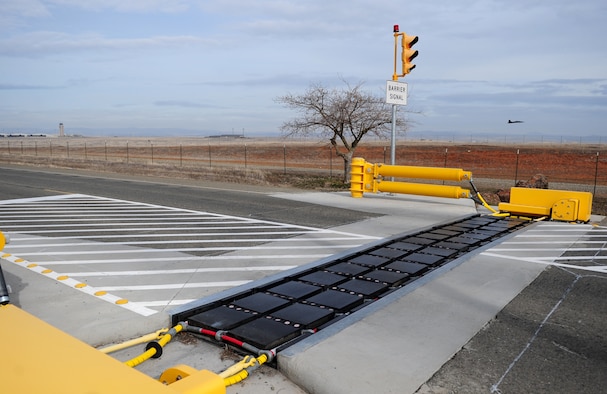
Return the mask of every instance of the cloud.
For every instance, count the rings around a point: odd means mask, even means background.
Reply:
[[[33,57],[90,51],[103,51],[114,50],[125,51],[170,48],[177,48],[214,45],[214,40],[188,35],[164,36],[154,36],[142,38],[109,38],[99,34],[72,35],[60,32],[46,31],[38,31],[0,40],[0,56]]]
[[[45,90],[56,89],[60,88],[59,86],[43,85],[20,84],[12,84],[0,83],[0,90]]]
[[[46,17],[50,15],[48,8],[41,1],[35,0],[0,0],[0,9],[2,9],[2,13],[16,16],[31,17]]]
[[[13,29],[21,26],[24,24],[24,20],[31,18],[47,18],[51,16],[51,14],[47,7],[40,1],[36,0],[0,0],[0,31]]]
[[[304,76],[297,74],[280,74],[264,77],[252,77],[244,79],[214,80],[199,82],[188,83],[187,85],[191,85],[227,87],[258,87],[281,86],[289,85],[302,86],[306,86],[310,84],[309,76]]]
[[[182,12],[190,8],[191,1],[183,0],[94,0],[48,0],[47,2],[57,6],[66,6],[88,10],[96,11],[103,10],[111,10],[121,12],[167,12],[169,13]]]
[[[437,130],[492,127],[509,118],[524,117],[529,128],[534,124],[529,113],[546,114],[547,122],[592,120],[592,130],[604,130],[599,121],[607,92],[606,54],[599,41],[607,32],[603,19],[607,11],[605,0],[579,0],[573,3],[563,0],[419,0],[400,5],[391,0],[170,0],[0,0],[0,93],[0,100],[19,110],[2,115],[3,121],[29,125],[34,119],[28,109],[47,112],[39,117],[40,123],[60,115],[77,117],[78,121],[105,124],[112,118],[117,126],[122,119],[130,125],[189,124],[214,128],[271,128],[291,115],[272,100],[291,91],[297,95],[315,81],[329,87],[366,80],[366,89],[381,95],[393,70],[393,24],[399,24],[401,31],[419,36],[417,67],[404,81],[410,84],[409,111],[424,112],[423,124]],[[69,90],[69,100],[57,100],[55,89]]]
[[[171,106],[189,108],[206,108],[213,107],[209,105],[205,105],[195,102],[180,100],[160,100],[162,101],[158,101],[154,102],[154,105],[159,106]]]

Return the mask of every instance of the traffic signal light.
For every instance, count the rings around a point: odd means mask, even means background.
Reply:
[[[411,48],[418,42],[418,36],[411,36],[401,33],[402,37],[401,45],[402,47],[402,77],[410,73],[416,66],[410,62],[418,55],[418,51]]]

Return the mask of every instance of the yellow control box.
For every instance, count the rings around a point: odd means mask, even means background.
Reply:
[[[501,212],[508,212],[515,215],[532,216],[549,216],[552,220],[563,221],[575,221],[586,222],[590,220],[592,208],[592,194],[588,192],[527,188],[513,187],[510,191],[510,203],[501,203],[497,206]]]

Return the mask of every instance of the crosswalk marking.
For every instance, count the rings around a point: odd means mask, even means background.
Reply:
[[[598,225],[568,224],[559,224],[548,222],[542,222],[534,229],[527,230],[502,243],[498,246],[481,253],[486,256],[546,265],[551,265],[563,268],[603,273],[607,273],[607,246],[607,227]]]
[[[0,216],[1,230],[11,235],[12,241],[5,249],[3,259],[39,273],[82,292],[145,316],[154,314],[170,306],[183,304],[222,289],[239,285],[378,239],[374,237],[324,229],[135,202],[78,194],[0,201]]]

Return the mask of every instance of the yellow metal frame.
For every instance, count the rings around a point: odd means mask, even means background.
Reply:
[[[440,185],[416,183],[387,181],[382,179],[389,177],[456,181],[471,180],[472,176],[471,172],[455,168],[443,168],[412,166],[403,166],[367,163],[363,158],[353,158],[351,166],[351,196],[357,198],[363,197],[365,192],[381,192],[411,194],[450,198],[470,198],[470,191],[459,186]]]
[[[350,190],[352,197],[361,198],[365,192],[384,192],[431,196],[449,198],[470,198],[470,190],[455,186],[389,181],[383,179],[388,178],[407,178],[458,181],[468,180],[477,194],[478,199],[496,215],[513,215],[533,218],[544,217],[559,221],[575,221],[586,222],[590,220],[592,207],[592,194],[588,192],[514,187],[510,189],[510,202],[498,204],[499,213],[488,205],[472,184],[472,173],[458,168],[447,168],[389,165],[368,163],[362,158],[353,158],[351,166],[351,181]]]
[[[2,392],[11,393],[45,393],[50,392],[66,394],[90,392],[101,394],[129,394],[134,393],[159,394],[195,393],[204,394],[226,394],[224,379],[208,371],[199,371],[186,379],[180,380],[168,386],[138,371],[78,340],[11,304],[0,306],[0,337],[5,339],[1,343],[3,364],[0,370],[0,382],[2,382]]]

